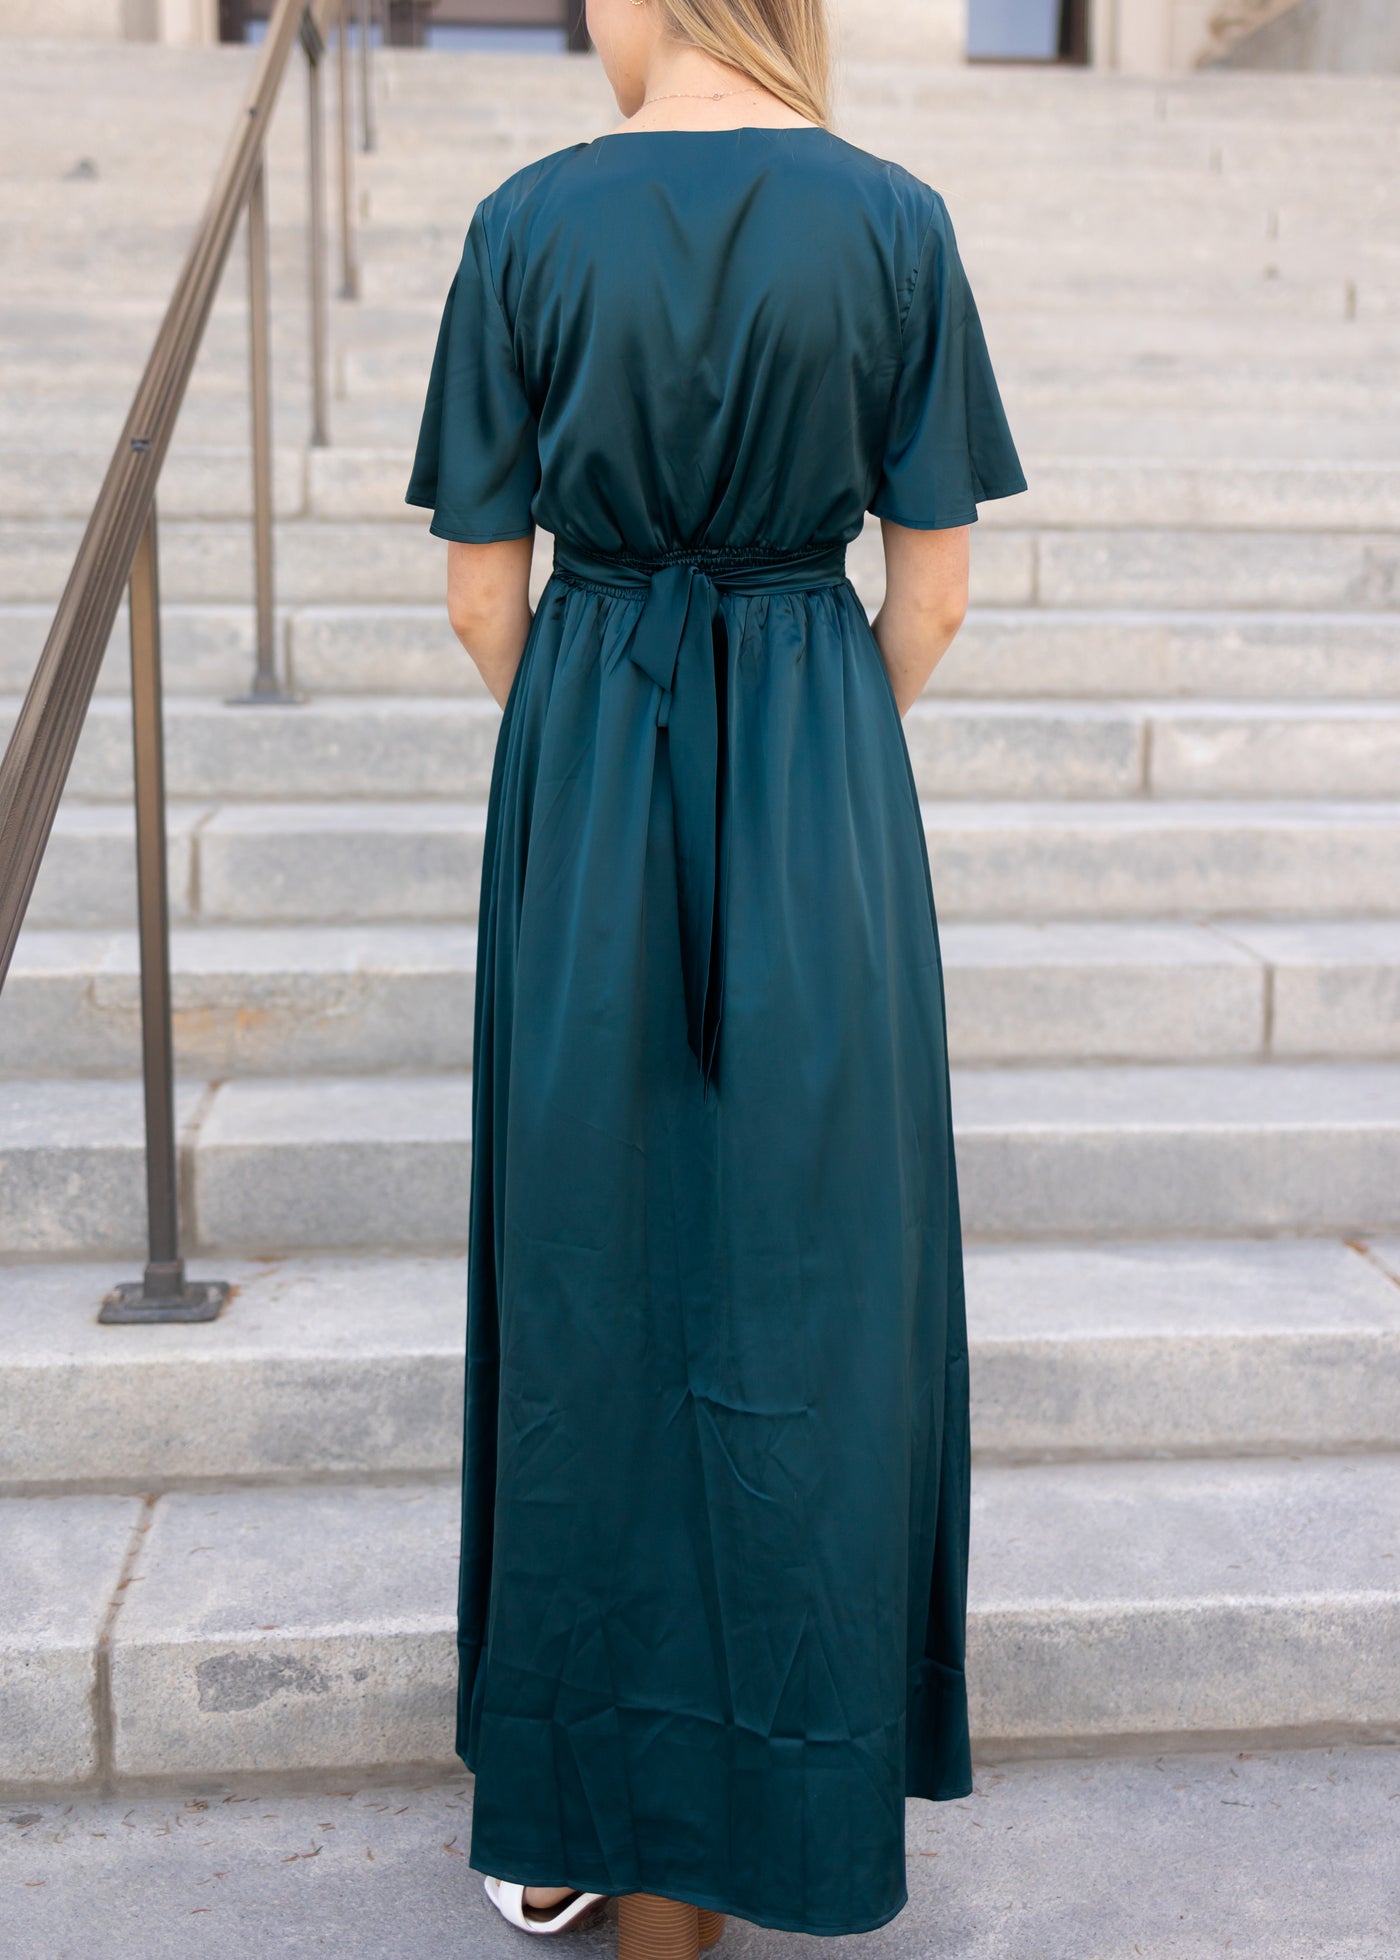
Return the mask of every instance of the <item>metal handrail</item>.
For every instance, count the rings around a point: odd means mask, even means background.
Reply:
[[[273,635],[272,480],[264,153],[269,123],[297,41],[307,54],[313,405],[313,442],[328,442],[326,409],[327,339],[323,246],[320,68],[332,24],[339,28],[342,293],[356,296],[347,99],[346,0],[277,0],[248,90],[94,506],[0,768],[0,988],[4,983],[125,588],[129,590],[149,1255],[142,1281],[120,1286],[104,1300],[101,1320],[209,1319],[216,1315],[229,1289],[223,1281],[187,1282],[179,1249],[177,1140],[175,1131],[169,960],[156,499],[158,481],[238,224],[247,213],[257,657],[250,701],[285,703],[292,699],[277,679]],[[368,35],[364,36],[362,73],[368,86]]]

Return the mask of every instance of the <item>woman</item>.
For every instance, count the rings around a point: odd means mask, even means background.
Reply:
[[[488,805],[478,944],[457,1749],[476,1776],[471,1862],[515,1925],[552,1933],[617,1894],[622,1955],[694,1954],[731,1912],[765,1926],[836,1935],[879,1927],[905,1905],[904,1798],[960,1798],[972,1790],[964,1661],[969,1455],[965,1314],[940,952],[920,810],[900,721],[963,620],[975,505],[1025,488],[946,208],[932,188],[830,132],[822,0],[589,0],[588,25],[626,122],[519,170],[478,206],[443,314],[409,492],[449,544],[448,613],[503,712]],[[882,519],[888,585],[873,631],[842,566],[868,508]],[[553,573],[532,615],[527,584],[535,523],[555,537]]]

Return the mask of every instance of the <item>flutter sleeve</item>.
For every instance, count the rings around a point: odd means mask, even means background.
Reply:
[[[532,529],[532,503],[540,480],[536,423],[517,362],[513,338],[495,282],[481,206],[477,206],[442,313],[406,502],[432,509],[431,534],[464,542],[489,542],[529,535]]]
[[[1007,422],[976,305],[958,249],[952,221],[942,197],[933,192],[932,215],[923,236],[914,286],[904,319],[900,368],[891,403],[878,483],[869,508],[875,515],[912,528],[940,530],[977,521],[977,503],[1014,494],[1028,487]]]

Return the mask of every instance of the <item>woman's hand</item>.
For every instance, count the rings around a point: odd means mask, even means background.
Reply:
[[[886,597],[873,623],[873,631],[888,673],[901,718],[921,693],[937,663],[957,633],[967,610],[971,525],[935,530],[916,530],[881,519],[886,571]]]
[[[534,537],[533,530],[528,537],[485,543],[448,542],[447,607],[451,627],[477,667],[496,702],[504,707],[523,651],[533,615],[528,600]]]

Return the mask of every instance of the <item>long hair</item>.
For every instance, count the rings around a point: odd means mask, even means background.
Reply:
[[[824,0],[656,0],[666,32],[735,67],[772,92],[801,115],[825,125],[831,118],[830,38]]]

